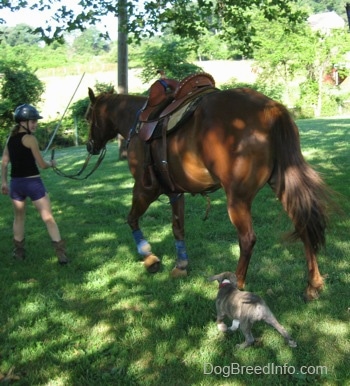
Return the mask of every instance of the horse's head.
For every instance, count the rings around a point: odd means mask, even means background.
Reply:
[[[107,142],[111,139],[117,135],[114,133],[110,133],[108,129],[108,122],[109,122],[107,114],[108,114],[106,100],[106,94],[110,95],[112,93],[103,93],[97,96],[96,96],[91,88],[89,88],[89,95],[90,103],[86,113],[85,118],[88,122],[90,126],[87,145],[86,145],[88,153],[94,155],[98,155],[105,147]]]
[[[104,149],[108,141],[116,138],[119,134],[125,139],[129,138],[131,128],[134,127],[140,109],[144,106],[147,99],[147,97],[124,94],[119,94],[111,92],[104,92],[95,97],[93,90],[89,88],[89,94],[90,104],[85,116],[90,126],[88,143],[87,144],[87,150],[91,155],[99,154],[102,149]]]

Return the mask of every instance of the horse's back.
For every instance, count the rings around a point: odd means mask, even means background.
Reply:
[[[284,110],[283,106],[280,103],[253,89],[247,88],[236,88],[222,91],[214,94],[210,94],[205,97],[201,106],[204,112],[213,115],[224,116],[233,116],[243,118],[245,121],[258,120],[261,124],[264,120],[264,118],[269,118],[269,124],[272,118],[280,115]]]
[[[267,181],[271,174],[273,166],[273,157],[271,143],[271,128],[278,115],[282,113],[279,103],[254,90],[246,88],[237,88],[209,94],[204,96],[192,119],[176,132],[169,141],[169,164],[173,175],[180,175],[182,184],[188,186],[188,192],[194,184],[203,184],[204,188],[212,186],[222,186],[227,190],[234,186],[243,186],[245,191],[248,185],[253,192],[259,190]]]

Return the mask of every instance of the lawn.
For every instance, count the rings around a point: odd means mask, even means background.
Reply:
[[[333,214],[327,236],[327,247],[319,255],[320,272],[328,275],[325,288],[318,300],[305,304],[302,296],[306,283],[306,264],[301,243],[290,244],[283,241],[283,234],[291,229],[291,223],[268,186],[260,191],[253,204],[253,218],[257,241],[248,272],[246,289],[263,296],[276,316],[299,344],[295,349],[288,347],[277,332],[263,323],[257,323],[252,331],[258,340],[254,347],[239,351],[234,346],[244,340],[240,331],[226,336],[216,329],[214,301],[218,284],[207,282],[207,277],[228,270],[235,270],[239,252],[236,233],[227,216],[225,198],[222,190],[211,194],[211,207],[208,220],[203,221],[207,204],[202,196],[186,196],[186,236],[191,265],[188,277],[174,280],[168,276],[175,263],[175,249],[171,229],[171,212],[165,196],[154,203],[141,221],[142,230],[152,245],[152,249],[163,261],[162,271],[153,275],[146,273],[138,256],[126,219],[130,204],[133,182],[125,162],[118,160],[116,143],[109,144],[106,157],[99,169],[86,180],[65,179],[48,170],[41,172],[51,198],[55,217],[67,245],[67,251],[72,263],[64,267],[58,265],[45,228],[33,207],[28,205],[26,227],[27,260],[20,262],[12,260],[12,208],[8,197],[1,195],[0,242],[1,269],[0,274],[0,382],[21,385],[169,385],[173,386],[192,385],[350,385],[350,243],[349,239],[350,187],[350,119],[299,120],[303,153],[308,161],[321,173],[329,186],[340,194],[337,200],[342,210]],[[86,153],[84,146],[55,151],[59,167],[68,172],[76,171],[83,163]]]

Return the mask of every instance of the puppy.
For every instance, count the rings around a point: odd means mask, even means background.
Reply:
[[[284,328],[276,319],[271,311],[262,298],[252,292],[240,291],[237,287],[237,279],[234,273],[230,272],[225,272],[211,277],[207,280],[212,281],[218,280],[219,284],[219,289],[216,300],[217,320],[217,325],[219,330],[225,332],[228,330],[235,331],[239,326],[245,337],[245,342],[236,346],[239,348],[245,348],[253,344],[255,340],[251,331],[253,324],[257,321],[262,320],[274,327],[285,339],[290,347],[296,347],[297,345]],[[229,329],[223,321],[225,316],[233,320],[232,325]]]

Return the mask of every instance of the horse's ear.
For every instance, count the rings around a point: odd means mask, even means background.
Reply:
[[[89,86],[88,91],[89,98],[92,103],[94,102],[96,98],[94,93],[92,89],[91,89]]]

